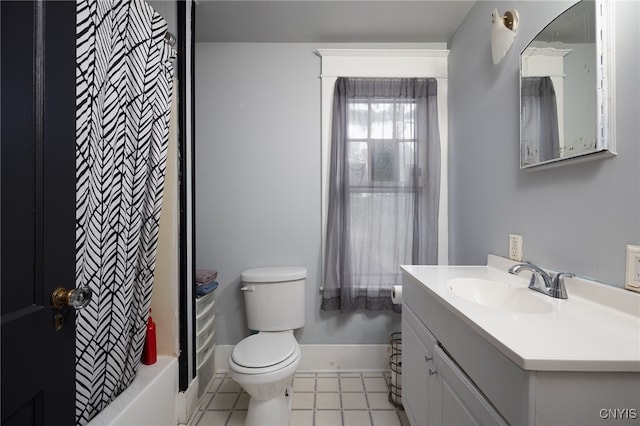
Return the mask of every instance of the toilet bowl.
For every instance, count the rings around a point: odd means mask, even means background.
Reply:
[[[240,341],[234,348],[228,359],[231,378],[241,386],[250,396],[249,406],[245,422],[245,426],[287,426],[291,410],[293,376],[301,362],[301,349],[292,331],[303,326],[305,318],[305,293],[306,267],[271,267],[251,269],[241,274],[248,327],[259,332]]]
[[[245,339],[236,346],[229,357],[230,376],[250,395],[249,409],[245,421],[245,426],[257,425],[272,426],[286,425],[289,419],[292,397],[292,380],[301,360],[301,350],[291,331],[283,332],[260,332]]]

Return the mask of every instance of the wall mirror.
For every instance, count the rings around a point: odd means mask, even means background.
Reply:
[[[612,1],[582,0],[558,16],[540,32],[522,52],[520,58],[520,169],[543,168],[606,157],[615,155],[615,146],[612,97],[614,93],[613,54],[613,29],[610,25]]]

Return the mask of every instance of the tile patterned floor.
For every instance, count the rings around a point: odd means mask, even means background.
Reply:
[[[410,426],[404,410],[397,408],[388,401],[388,383],[390,378],[387,373],[299,373],[295,375],[293,382],[294,391],[289,425],[312,426]],[[189,426],[222,426],[243,425],[247,410],[249,397],[227,374],[216,374]]]

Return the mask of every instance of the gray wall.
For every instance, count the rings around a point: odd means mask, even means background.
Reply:
[[[623,281],[626,243],[640,244],[640,135],[639,38],[640,7],[638,2],[616,2],[617,142],[619,154],[616,158],[528,173],[518,169],[519,133],[518,54],[533,36],[570,3],[496,2],[478,2],[450,42],[449,91],[449,138],[450,260],[452,264],[485,264],[488,252],[506,256],[508,233],[518,233],[524,236],[524,255],[530,261],[596,278],[621,287]],[[391,313],[358,313],[350,315],[320,311],[320,252],[321,238],[320,189],[320,59],[312,53],[315,49],[332,45],[245,43],[197,43],[196,48],[196,187],[197,267],[215,267],[220,271],[216,302],[217,344],[234,344],[247,334],[243,302],[239,293],[240,273],[247,268],[272,265],[304,265],[309,269],[306,326],[296,334],[300,342],[307,344],[351,344],[386,343],[391,332],[399,329],[399,316]],[[492,65],[489,40],[491,11],[495,6],[501,11],[515,6],[521,15],[520,29],[514,45],[499,66]]]
[[[640,3],[636,1],[616,1],[615,29],[616,43],[616,89],[615,93],[617,157],[541,171],[520,171],[518,167],[519,110],[518,65],[520,50],[554,17],[573,2],[512,2],[477,2],[450,42],[449,80],[450,100],[450,177],[450,260],[452,264],[484,264],[488,252],[507,256],[508,233],[522,234],[524,258],[551,267],[595,278],[616,286],[624,286],[625,244],[640,244],[640,74],[639,43]],[[492,65],[490,48],[490,14],[494,7],[502,11],[515,7],[520,14],[520,29],[513,46],[499,65]]]
[[[338,47],[334,45],[249,43],[196,43],[196,50],[196,248],[197,268],[212,267],[219,270],[219,287],[216,291],[216,344],[235,344],[247,334],[243,303],[239,289],[241,271],[254,267],[286,265],[302,265],[308,268],[306,326],[295,335],[302,344],[387,344],[390,333],[400,329],[400,315],[389,312],[344,314],[320,311],[321,206],[320,109],[321,104],[320,59],[312,51],[321,47]],[[442,44],[416,47],[443,48]],[[353,44],[339,47],[358,47]]]

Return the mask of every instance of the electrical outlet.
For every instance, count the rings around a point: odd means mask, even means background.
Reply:
[[[627,245],[626,268],[626,279],[625,288],[633,291],[640,292],[640,246]]]
[[[509,236],[509,259],[520,262],[523,260],[523,255],[522,251],[523,239],[521,235],[511,234]]]

